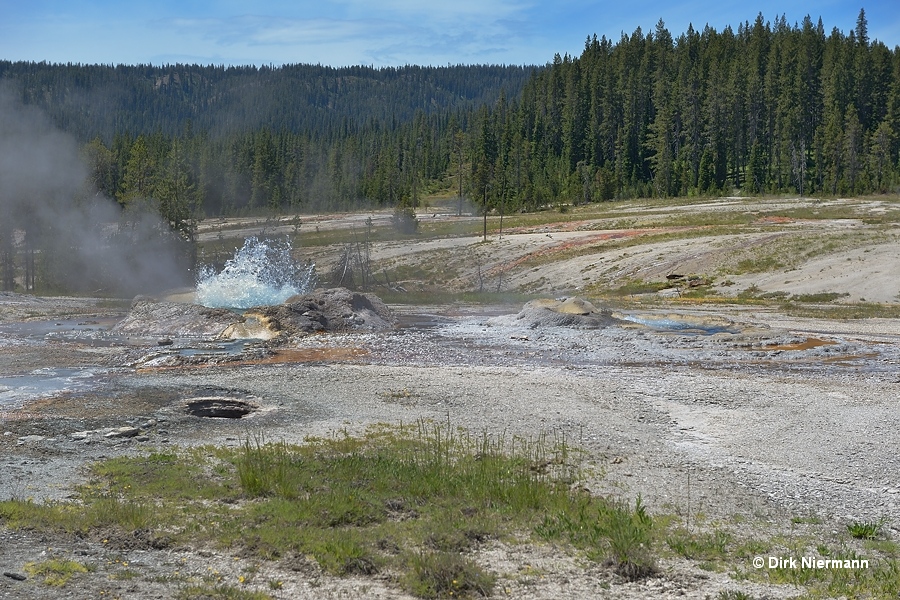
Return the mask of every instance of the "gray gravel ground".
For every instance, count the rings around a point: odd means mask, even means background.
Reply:
[[[8,334],[0,349],[0,376],[24,373],[37,366],[94,365],[104,370],[87,390],[52,395],[16,409],[0,406],[0,497],[66,498],[86,461],[168,445],[237,444],[252,433],[291,442],[341,429],[356,431],[376,422],[447,421],[478,432],[562,436],[585,451],[589,490],[632,500],[639,494],[652,511],[680,515],[688,524],[729,523],[734,530],[771,535],[798,530],[828,542],[852,520],[895,519],[900,507],[900,413],[896,410],[900,386],[900,323],[890,321],[837,324],[718,310],[716,316],[734,320],[734,333],[703,334],[657,330],[634,325],[596,330],[523,327],[507,309],[437,308],[400,319],[416,325],[384,333],[309,336],[292,346],[297,362],[146,368],[146,357],[175,349],[65,342],[17,344]],[[169,598],[176,589],[165,578],[175,572],[202,574],[216,571],[233,584],[247,560],[198,549],[153,550],[123,541],[57,539],[35,533],[0,529],[0,572],[21,572],[23,563],[63,554],[98,567],[61,590],[0,576],[0,598],[120,597],[125,598]],[[539,545],[505,545],[494,542],[479,550],[478,559],[501,575],[500,596],[520,598],[713,598],[722,590],[739,589],[758,597],[792,597],[796,588],[750,584],[676,560],[664,560],[659,577],[629,584],[602,567]],[[260,565],[266,577],[285,581],[276,598],[404,598],[383,579],[332,579],[306,563],[297,569],[282,562]],[[244,419],[207,419],[187,414],[186,402],[210,395],[253,400],[261,409]],[[106,437],[121,426],[140,429],[134,437]],[[683,317],[694,324],[715,318],[701,311]],[[790,518],[815,516],[817,524],[793,523]]]

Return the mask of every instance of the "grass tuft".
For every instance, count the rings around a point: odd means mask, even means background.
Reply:
[[[883,525],[888,521],[885,517],[877,521],[857,521],[847,524],[848,531],[853,538],[858,539],[865,539],[869,540],[877,538],[881,533]]]
[[[290,465],[292,458],[292,452],[286,444],[266,444],[262,435],[245,440],[235,462],[240,487],[248,497],[255,498],[270,496],[277,496],[289,498],[293,496],[292,490]]]
[[[25,564],[24,568],[25,572],[34,577],[42,577],[45,584],[55,587],[64,587],[74,575],[89,572],[89,569],[84,565],[75,561],[56,559],[51,559],[41,562],[30,562]]]
[[[176,600],[272,600],[272,596],[263,592],[242,589],[237,587],[221,584],[214,585],[198,584],[182,587],[175,596]]]
[[[731,536],[727,533],[718,529],[712,532],[697,534],[692,534],[684,530],[678,530],[667,538],[666,543],[677,554],[685,558],[710,562],[726,560],[728,547]]]
[[[716,597],[717,600],[755,600],[753,596],[749,594],[742,591],[736,590],[723,590],[718,593]]]
[[[589,557],[604,561],[612,566],[621,575],[633,581],[653,574],[656,569],[655,558],[652,551],[653,531],[653,521],[638,497],[633,511],[628,503],[609,501],[599,504],[586,499],[579,503],[544,519],[536,529],[538,535],[547,539],[559,539],[568,540],[576,546],[586,549]]]
[[[409,561],[411,567],[405,581],[405,588],[411,593],[421,598],[467,598],[476,596],[487,597],[491,595],[497,579],[496,575],[487,572],[474,562],[456,553],[446,552],[428,552],[413,555]]]

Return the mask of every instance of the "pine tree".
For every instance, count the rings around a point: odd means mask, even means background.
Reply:
[[[146,138],[139,135],[131,146],[124,170],[122,186],[118,194],[120,204],[126,205],[138,199],[147,199],[152,198],[157,166],[149,150]]]
[[[674,80],[672,67],[673,41],[661,18],[656,27],[654,42],[656,68],[654,76],[652,101],[655,111],[654,120],[649,124],[647,142],[655,195],[665,197],[675,193],[673,166],[676,152],[674,106],[671,98]]]

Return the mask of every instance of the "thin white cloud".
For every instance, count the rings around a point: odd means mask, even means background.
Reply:
[[[95,3],[75,9],[40,1],[18,5],[0,20],[0,59],[115,64],[194,62],[205,64],[281,64],[295,62],[317,62],[336,66],[360,64],[389,65],[471,63],[542,64],[552,60],[554,53],[580,55],[585,38],[595,33],[617,41],[622,32],[630,34],[639,26],[649,34],[661,17],[675,38],[685,31],[689,22],[698,30],[708,23],[719,31],[729,24],[734,30],[744,21],[752,22],[760,10],[770,22],[784,12],[791,25],[809,13],[815,21],[822,12],[827,33],[835,26],[848,33],[854,26],[859,7],[848,0],[826,0],[812,7],[797,0],[764,0],[752,7],[702,0],[630,0],[558,0],[552,4],[535,0],[459,0],[429,4],[416,0],[260,0],[251,5],[242,0],[159,0],[155,2]],[[870,37],[886,41],[892,48],[900,39],[900,15],[894,7],[895,0],[867,0]]]
[[[390,15],[406,19],[412,18],[419,19],[424,18],[431,22],[444,22],[449,20],[496,19],[504,19],[521,15],[534,6],[535,2],[525,2],[514,0],[455,0],[451,2],[423,2],[419,0],[385,0],[374,3],[369,0],[340,0],[334,4],[344,5],[353,14],[366,14],[380,16]]]
[[[225,19],[174,19],[167,22],[177,35],[208,40],[225,46],[238,45],[298,45],[324,43],[332,43],[338,40],[351,40],[357,37],[370,35],[371,30],[376,26],[383,31],[403,32],[399,28],[383,22],[375,23],[371,22],[324,19],[288,19],[276,17],[244,15]]]
[[[283,47],[271,52],[283,57],[286,51],[304,61],[324,61],[329,63],[394,65],[403,64],[440,64],[464,62],[523,62],[511,53],[528,45],[527,33],[531,29],[509,20],[498,20],[475,27],[463,21],[450,28],[430,21],[412,19],[394,20],[383,18],[356,19],[288,18],[253,15],[242,15],[227,18],[207,19],[163,19],[155,24],[154,29],[168,31],[173,40],[173,49],[191,44],[191,40],[207,40],[224,54],[264,47]]]

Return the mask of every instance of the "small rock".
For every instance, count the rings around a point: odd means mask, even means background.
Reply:
[[[3,575],[11,579],[18,581],[25,581],[27,578],[27,576],[23,574],[14,572],[4,572]]]
[[[140,433],[140,429],[136,427],[125,426],[110,431],[105,434],[104,437],[109,438],[130,438],[136,436]]]
[[[18,438],[18,441],[22,443],[29,442],[34,442],[43,441],[45,438],[45,436],[37,435],[29,435],[23,436]]]
[[[147,442],[150,440],[149,436],[144,435],[140,435],[133,438],[138,442]]]

